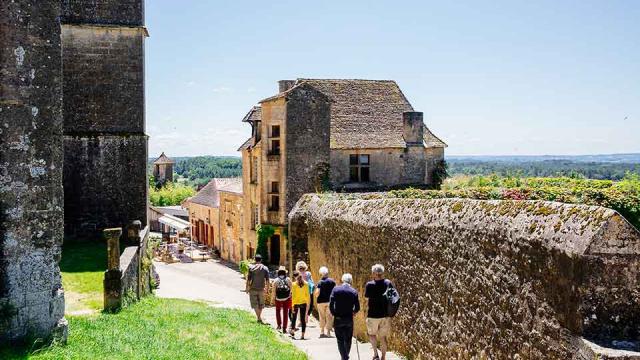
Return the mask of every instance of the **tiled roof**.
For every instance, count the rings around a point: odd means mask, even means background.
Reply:
[[[243,122],[250,122],[261,121],[261,107],[259,106],[254,106],[245,116],[242,121]]]
[[[242,194],[243,193],[242,178],[238,177],[237,178],[233,178],[225,179],[223,180],[229,180],[225,183],[220,185],[218,189],[219,189],[219,191],[229,192],[238,194]]]
[[[243,151],[243,150],[251,148],[253,141],[253,137],[245,141],[237,150],[238,151]]]
[[[188,216],[188,211],[180,206],[151,206],[152,209],[157,212],[162,214],[166,214],[174,216]]]
[[[274,96],[261,100],[260,103],[282,97],[294,91],[304,84],[310,85],[328,97],[331,102],[331,116],[330,145],[331,149],[386,148],[404,148],[406,144],[403,135],[403,112],[415,111],[395,81],[389,80],[333,79],[297,79],[296,84],[291,88]],[[424,131],[425,147],[446,147],[447,145],[438,138],[425,126]]]
[[[424,142],[426,148],[445,148],[449,146],[431,132],[428,128],[429,127],[424,126],[424,132],[423,136]]]
[[[154,162],[154,164],[174,164],[175,162],[175,161],[167,157],[163,151],[162,153]]]
[[[188,202],[215,208],[219,207],[219,191],[226,191],[242,193],[242,178],[215,178],[206,185],[194,196]],[[239,189],[239,191],[235,190]]]

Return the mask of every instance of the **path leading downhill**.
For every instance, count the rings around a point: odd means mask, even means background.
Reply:
[[[214,306],[237,308],[251,311],[248,296],[243,292],[244,286],[244,281],[238,271],[215,261],[167,264],[154,262],[160,277],[160,286],[156,291],[156,295],[160,297],[208,301]],[[340,360],[335,338],[319,338],[319,329],[317,321],[311,319],[306,334],[307,340],[291,340],[293,344],[307,354],[310,359],[319,360]],[[373,351],[368,343],[358,343],[361,360],[365,360],[373,358]],[[264,319],[275,327],[275,308],[266,308],[264,314]],[[351,353],[351,359],[358,359],[355,341]],[[387,360],[397,360],[401,358],[393,354],[388,354]],[[288,336],[282,336],[290,340]]]

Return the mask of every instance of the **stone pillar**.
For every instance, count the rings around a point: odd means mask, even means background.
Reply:
[[[0,342],[22,340],[26,338],[46,340],[57,334],[63,342],[66,335],[66,322],[64,318],[64,296],[58,264],[61,254],[63,218],[62,159],[62,83],[60,29],[60,0],[14,0],[0,2]]]
[[[104,309],[107,311],[116,311],[121,307],[122,301],[122,286],[121,284],[122,272],[120,268],[120,248],[119,244],[122,231],[120,228],[113,228],[111,229],[106,229],[102,232],[107,241],[108,250],[107,251],[108,263],[104,278]]]

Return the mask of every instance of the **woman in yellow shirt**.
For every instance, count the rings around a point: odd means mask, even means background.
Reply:
[[[293,314],[290,331],[290,335],[295,339],[295,324],[298,314],[300,314],[300,319],[302,332],[300,340],[304,338],[306,327],[306,316],[307,308],[310,302],[310,292],[308,283],[303,279],[303,275],[296,270],[293,275],[294,281],[292,288],[292,296]]]

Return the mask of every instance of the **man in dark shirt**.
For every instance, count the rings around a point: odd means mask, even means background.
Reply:
[[[360,309],[359,297],[357,292],[351,285],[353,280],[351,274],[346,273],[342,277],[342,286],[335,286],[330,296],[329,308],[331,313],[334,317],[334,328],[339,350],[342,360],[348,360],[351,348],[353,333],[353,317]]]
[[[247,275],[246,290],[249,294],[251,307],[254,309],[258,322],[263,323],[261,316],[263,310],[265,306],[265,295],[270,284],[269,277],[269,271],[267,267],[262,264],[262,258],[260,254],[256,254],[255,259],[255,264],[251,266]]]
[[[377,264],[372,267],[372,276],[373,280],[367,283],[365,287],[365,296],[368,300],[368,307],[366,323],[369,337],[374,353],[374,359],[379,359],[377,346],[378,340],[380,343],[380,351],[382,354],[381,360],[386,360],[387,343],[386,339],[390,332],[391,328],[391,320],[387,313],[387,303],[384,294],[388,287],[393,287],[393,284],[388,280],[384,279],[384,265]]]
[[[319,269],[319,274],[323,277],[321,279],[317,284],[315,292],[317,296],[317,308],[319,316],[320,326],[320,338],[329,337],[332,328],[333,318],[329,310],[329,306],[330,296],[332,291],[336,285],[335,281],[331,278],[328,277],[329,269],[324,266]]]

